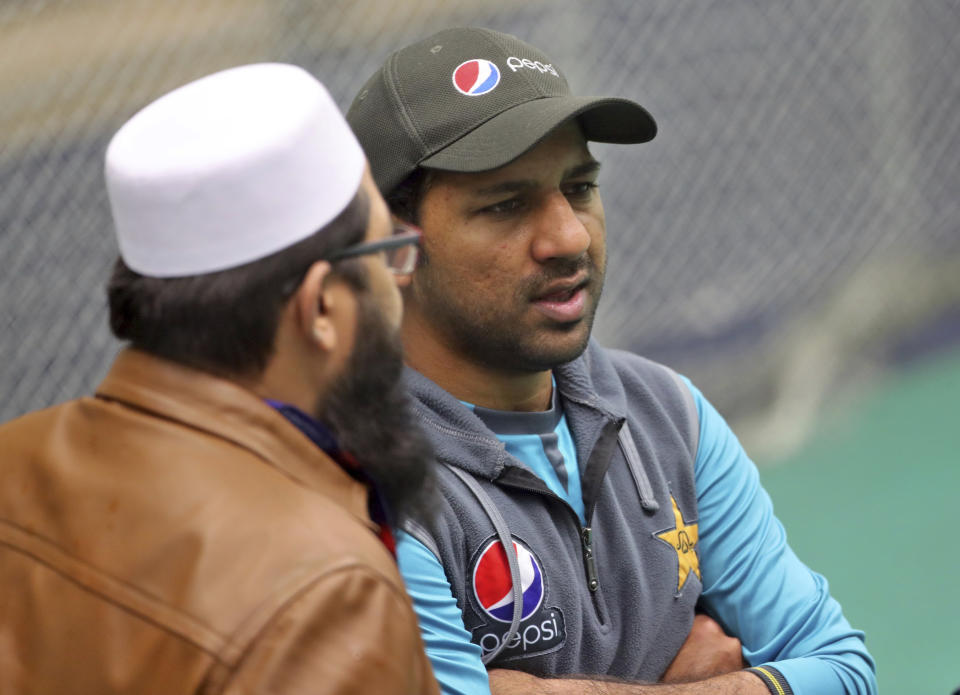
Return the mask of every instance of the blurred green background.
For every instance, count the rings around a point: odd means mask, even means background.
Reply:
[[[761,475],[796,552],[809,566],[828,577],[833,595],[839,600],[852,624],[866,632],[867,645],[877,662],[880,691],[889,694],[951,693],[960,686],[960,599],[957,595],[960,559],[956,530],[957,493],[960,488],[960,429],[957,422],[957,399],[960,394],[960,350],[905,367],[881,380],[840,412],[823,414],[817,436],[789,458],[761,464]]]

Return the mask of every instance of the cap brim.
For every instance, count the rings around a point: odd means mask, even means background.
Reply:
[[[535,146],[560,125],[574,118],[579,118],[586,140],[591,141],[624,144],[635,144],[649,141],[656,135],[657,127],[652,117],[643,107],[627,99],[565,96],[542,98],[522,103],[497,115],[446,147],[421,161],[420,166],[450,171],[465,172],[489,171],[509,163]]]

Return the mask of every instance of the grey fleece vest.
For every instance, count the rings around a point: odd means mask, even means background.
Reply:
[[[695,554],[696,494],[693,471],[699,424],[690,390],[667,368],[630,353],[604,349],[592,343],[582,357],[555,370],[557,386],[578,453],[587,526],[583,527],[574,511],[507,451],[495,435],[466,407],[424,376],[408,369],[405,377],[422,422],[436,449],[441,500],[435,518],[423,524],[405,527],[439,558],[463,615],[464,625],[495,666],[519,669],[541,676],[572,674],[603,674],[631,680],[658,681],[687,635],[701,588]],[[517,549],[512,578],[499,540],[504,523]],[[476,480],[478,493],[461,477]],[[679,528],[673,501],[682,518]]]

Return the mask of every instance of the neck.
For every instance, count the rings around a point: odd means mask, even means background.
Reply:
[[[280,329],[275,337],[274,349],[263,372],[249,380],[244,385],[262,398],[276,400],[296,407],[308,414],[313,415],[316,411],[319,399],[326,376],[316,363],[316,359],[311,360],[310,346],[301,339],[295,330],[290,329],[288,322],[281,321]]]
[[[482,407],[496,410],[534,412],[547,410],[551,407],[552,387],[552,374],[550,370],[535,372],[508,370],[482,364],[468,358],[438,338],[427,323],[412,317],[411,313],[405,314],[402,332],[405,360],[408,365],[436,383],[456,398]]]
[[[304,384],[298,384],[289,371],[277,365],[273,365],[256,379],[252,379],[243,385],[263,399],[270,399],[294,406],[306,413],[311,415],[315,412],[317,404],[317,397],[315,392],[305,386],[309,382],[305,379],[301,380]]]

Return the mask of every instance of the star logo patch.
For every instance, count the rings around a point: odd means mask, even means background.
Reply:
[[[678,574],[677,595],[681,593],[682,588],[691,572],[695,573],[697,577],[701,578],[698,556],[695,547],[698,541],[698,523],[685,523],[676,501],[671,494],[671,499],[675,522],[675,527],[655,534],[655,537],[671,546],[676,551],[678,559]]]

